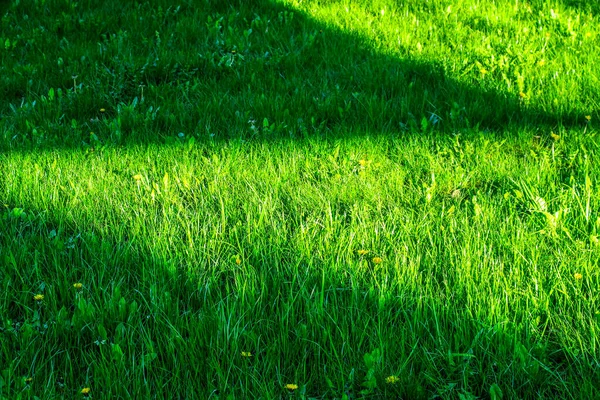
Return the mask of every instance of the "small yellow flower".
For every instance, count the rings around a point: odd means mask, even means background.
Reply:
[[[372,260],[374,264],[379,264],[383,262],[383,259],[380,257],[374,257]]]
[[[583,277],[584,276],[580,273],[576,273],[575,272],[574,277],[577,280],[581,280]]]
[[[242,351],[241,354],[242,357],[252,357],[252,353],[250,352],[246,352]]]
[[[76,282],[78,283],[74,283],[73,286],[74,288],[78,290],[82,289],[83,285],[82,283]]]
[[[551,132],[551,137],[556,141],[558,141],[560,138],[561,137],[553,132]]]
[[[239,265],[243,262],[242,261],[238,256],[235,261],[236,264]]]
[[[40,302],[44,300],[44,295],[42,294],[37,294],[33,296],[33,299],[38,302]]]
[[[103,108],[102,107],[99,111],[102,113],[104,113],[106,110]]]
[[[357,252],[359,256],[363,256],[369,253],[369,251],[367,250],[361,249],[357,251]]]
[[[91,392],[91,388],[87,387],[85,387],[81,390],[81,394],[86,395],[87,395]]]
[[[366,167],[369,163],[369,161],[364,159],[362,159],[358,161],[359,165],[363,167]]]
[[[294,384],[287,384],[286,383],[285,388],[292,391],[298,389],[298,385]]]
[[[391,384],[396,384],[400,380],[397,376],[393,375],[392,376],[388,376],[386,379],[386,383]]]
[[[137,174],[132,177],[137,181],[138,181],[142,179],[142,175],[141,174]]]
[[[591,115],[586,115],[585,118],[587,121],[591,121]]]

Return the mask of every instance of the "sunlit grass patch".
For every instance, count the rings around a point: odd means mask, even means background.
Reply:
[[[37,336],[37,321],[56,321],[39,340],[75,340],[89,345],[76,349],[80,360],[96,360],[95,348],[114,362],[101,362],[95,379],[119,381],[120,371],[143,373],[146,363],[166,363],[176,369],[167,375],[158,368],[152,373],[164,380],[199,373],[213,375],[215,388],[231,379],[246,379],[241,393],[266,390],[276,393],[292,379],[307,383],[307,391],[322,392],[350,385],[349,370],[362,367],[361,354],[382,346],[386,356],[372,365],[365,394],[385,390],[419,396],[448,378],[428,382],[408,371],[409,364],[433,371],[454,371],[448,353],[466,353],[469,368],[482,369],[498,378],[479,378],[465,391],[496,384],[511,393],[502,380],[527,375],[546,383],[554,379],[531,359],[530,351],[545,359],[544,367],[571,377],[564,363],[552,360],[558,350],[566,360],[580,360],[568,368],[581,368],[593,358],[594,340],[581,331],[584,325],[595,327],[597,298],[592,291],[599,248],[592,238],[598,228],[596,181],[578,174],[591,168],[585,158],[574,155],[572,168],[564,165],[560,153],[576,150],[548,139],[542,147],[516,138],[492,144],[485,134],[451,138],[412,135],[398,138],[365,135],[353,139],[207,144],[137,147],[96,152],[76,151],[8,154],[3,157],[3,197],[11,203],[2,216],[8,234],[3,240],[10,288],[18,281],[28,291],[3,300],[7,315],[4,329],[33,330],[2,350]],[[204,362],[182,363],[174,350],[209,353]],[[563,132],[565,136],[593,151],[590,141],[576,132]],[[555,390],[565,390],[577,381],[556,382]],[[279,376],[280,387],[263,381],[264,376]],[[519,350],[520,363],[512,364],[515,339]],[[146,359],[138,366],[126,366],[131,357]],[[44,351],[45,355],[64,365],[74,364]],[[12,370],[27,362],[27,356],[12,361]],[[385,386],[387,376],[397,376],[401,383]],[[127,391],[143,390],[130,380]],[[318,365],[328,365],[326,376],[320,375]],[[375,163],[362,167],[360,159],[372,159]],[[564,168],[571,168],[572,178],[564,177]],[[142,335],[143,341],[132,342],[133,335]],[[495,365],[511,365],[501,373]],[[252,357],[253,368],[241,362]],[[237,367],[224,372],[223,363]],[[115,386],[106,393],[121,393]],[[461,368],[449,376],[462,376]]]

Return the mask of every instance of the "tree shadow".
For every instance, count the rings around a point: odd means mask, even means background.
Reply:
[[[249,5],[245,2],[206,2],[204,11],[197,14],[202,5],[190,0],[176,9],[165,3],[148,22],[131,32],[136,12],[148,12],[149,4],[127,5],[118,14],[107,6],[89,17],[84,34],[75,21],[50,27],[48,35],[65,45],[58,67],[44,72],[34,69],[27,75],[23,66],[12,64],[13,74],[0,82],[0,89],[6,100],[1,107],[3,144],[57,147],[159,141],[182,134],[199,138],[227,138],[303,137],[318,132],[342,132],[342,136],[360,132],[391,133],[432,130],[454,132],[466,129],[502,131],[505,136],[524,128],[534,129],[585,124],[582,112],[574,107],[553,112],[542,109],[523,96],[494,89],[475,79],[466,84],[445,71],[443,64],[393,56],[375,49],[370,41],[354,33],[343,31],[283,5],[264,0]],[[42,56],[28,53],[21,56],[31,64],[43,63]],[[199,15],[206,19],[194,24],[190,22]],[[292,34],[288,37],[278,34],[283,30]]]
[[[379,347],[386,353],[385,368],[401,377],[401,397],[427,398],[448,388],[447,382],[462,382],[465,371],[480,371],[460,389],[486,396],[491,374],[501,382],[516,379],[515,395],[539,393],[539,387],[559,397],[576,386],[582,394],[598,391],[585,378],[597,375],[592,366],[572,364],[568,351],[553,337],[546,343],[541,338],[523,330],[518,321],[489,325],[475,319],[470,312],[461,312],[458,299],[452,308],[445,300],[424,302],[377,287],[366,280],[355,285],[341,278],[324,281],[318,266],[302,264],[297,270],[276,251],[268,259],[250,257],[243,260],[257,268],[249,275],[243,266],[224,266],[217,272],[207,264],[195,264],[195,272],[174,257],[170,261],[150,247],[147,252],[131,247],[129,237],[104,237],[74,228],[81,223],[65,215],[48,216],[45,210],[28,209],[24,213],[0,207],[0,247],[7,249],[1,276],[23,291],[39,290],[59,313],[49,313],[45,306],[19,301],[21,292],[8,290],[0,298],[0,334],[9,337],[0,352],[13,379],[30,375],[46,382],[42,389],[46,395],[79,386],[82,381],[91,382],[98,397],[126,397],[136,393],[189,390],[197,396],[236,393],[242,389],[263,395],[265,387],[255,386],[268,376],[274,381],[286,376],[311,383],[307,393],[318,397],[337,392],[357,393],[364,388],[359,384],[367,373],[362,356]],[[465,348],[473,358],[472,363],[455,363],[443,355]],[[159,368],[143,366],[148,354],[156,354]],[[239,355],[249,350],[256,362],[251,369]],[[118,344],[127,363],[120,362],[111,349]],[[379,382],[388,397],[399,393]],[[72,282],[85,282],[82,292],[72,287]],[[24,351],[35,340],[37,351]],[[434,353],[437,361],[433,366],[422,360],[430,360]],[[322,290],[326,306],[318,306]],[[347,337],[340,349],[338,337]],[[507,369],[499,371],[497,365],[506,363]],[[232,389],[231,379],[242,383]],[[272,362],[282,358],[294,363]],[[415,313],[423,318],[415,324]],[[330,317],[344,312],[339,320]],[[239,290],[254,285],[256,290]],[[7,393],[12,395],[10,378]]]
[[[564,6],[568,7],[580,12],[586,13],[590,13],[596,15],[600,15],[600,5],[597,1],[591,0],[564,0]]]

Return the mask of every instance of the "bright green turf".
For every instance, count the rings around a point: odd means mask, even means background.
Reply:
[[[599,51],[600,7],[583,1],[364,1],[158,1],[146,2],[120,1],[15,0],[3,5],[0,35],[0,301],[0,399],[36,398],[238,398],[407,398],[600,398],[600,273],[600,144],[596,126],[600,113]]]

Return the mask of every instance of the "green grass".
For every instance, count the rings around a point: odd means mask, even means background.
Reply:
[[[142,2],[39,0],[16,0],[3,5],[0,35],[0,192],[0,399],[67,398],[339,398],[445,398],[600,398],[600,272],[600,145],[596,126],[600,113],[598,5],[581,1],[370,1]]]

